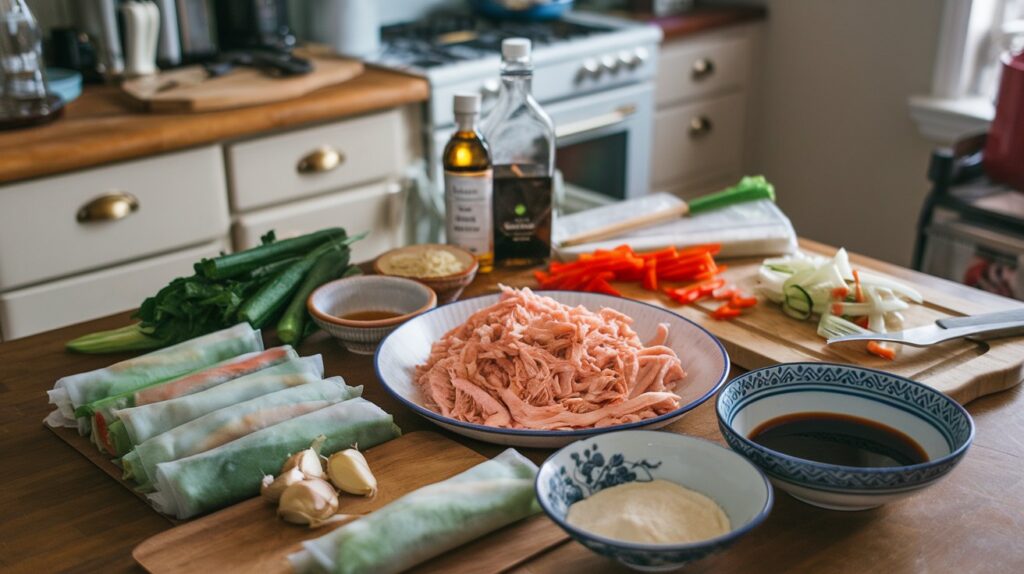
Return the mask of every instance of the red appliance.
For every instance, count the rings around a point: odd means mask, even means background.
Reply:
[[[1005,183],[1018,190],[1024,191],[1024,51],[1014,56],[1006,52],[1002,58],[1003,70],[996,107],[996,114],[989,131],[983,158],[985,170],[993,180]]]

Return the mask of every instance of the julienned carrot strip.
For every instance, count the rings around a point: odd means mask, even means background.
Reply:
[[[612,287],[603,277],[597,276],[591,282],[588,286],[589,291],[621,297],[621,293]]]
[[[837,287],[833,289],[831,293],[833,299],[837,299],[841,300],[846,298],[849,293],[849,289],[846,285],[841,287]]]
[[[890,361],[895,359],[895,351],[894,349],[876,341],[869,341],[867,344],[867,351],[870,353]]]
[[[545,283],[550,281],[551,279],[550,275],[540,270],[534,270],[533,274],[539,284],[542,285]]]
[[[866,329],[869,328],[869,316],[862,316],[853,320],[854,323],[861,327]]]
[[[657,259],[650,259],[645,262],[642,284],[643,288],[653,291],[658,291],[657,264]]]
[[[856,302],[863,302],[865,300],[861,283],[858,270],[854,269],[852,271],[855,283],[855,298]]]
[[[650,252],[640,253],[635,255],[646,260],[671,260],[677,258],[678,254],[678,250],[673,246],[670,246],[663,249]]]
[[[696,278],[698,280],[705,280],[714,277],[728,269],[728,265],[718,265],[716,268],[707,270],[697,275]]]

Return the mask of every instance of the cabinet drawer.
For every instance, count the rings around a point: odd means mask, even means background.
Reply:
[[[217,146],[204,148],[0,187],[0,290],[5,290],[197,244],[227,235],[230,224],[224,178],[222,154]],[[77,217],[81,208],[91,203],[97,213],[110,214],[126,207],[134,198],[138,209],[121,218],[81,223]],[[131,194],[107,197],[107,210],[99,210],[98,199],[112,193]]]
[[[224,239],[201,246],[78,276],[0,294],[0,324],[5,338],[9,340],[135,308],[147,297],[152,295],[174,278],[191,274],[193,263],[204,257],[214,257],[227,246]]]
[[[657,107],[743,87],[748,81],[751,39],[743,37],[712,38],[663,44],[659,54],[659,72],[656,79],[655,98]]]
[[[350,189],[300,202],[253,212],[239,216],[235,228],[235,246],[237,250],[247,249],[259,244],[261,236],[273,229],[279,239],[295,236],[327,227],[343,227],[351,236],[369,230],[369,235],[353,245],[352,262],[359,262],[368,260],[387,250],[402,245],[404,236],[403,218],[405,195],[401,186],[393,182],[384,182]]]
[[[744,129],[745,102],[742,95],[736,94],[694,104],[658,110],[655,115],[652,178],[654,188],[668,187],[682,179],[698,178],[722,172],[738,170],[742,159],[742,144]]]
[[[283,202],[397,174],[403,168],[402,126],[400,110],[396,110],[352,119],[320,127],[312,128],[230,145],[227,150],[232,201],[236,210],[242,211]],[[325,150],[336,153],[334,163]]]

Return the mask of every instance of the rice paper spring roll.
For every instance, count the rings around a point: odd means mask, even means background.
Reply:
[[[117,429],[111,428],[112,440],[118,443],[127,441],[135,445],[206,414],[237,403],[283,389],[321,380],[323,375],[323,364],[320,355],[288,360],[278,365],[232,380],[203,391],[160,402],[115,411],[115,416],[124,424]]]
[[[247,323],[241,323],[236,326],[199,337],[100,369],[61,378],[48,393],[51,404],[55,404],[66,419],[75,419],[75,408],[107,397],[138,389],[149,384],[177,377],[241,354],[263,350],[263,344],[259,330],[255,330]]]
[[[144,489],[155,481],[156,464],[172,461],[205,451],[273,425],[361,395],[362,387],[349,387],[340,376],[327,379],[277,391],[211,412],[145,441],[121,459],[126,478],[134,479]]]
[[[263,475],[276,473],[290,454],[308,447],[319,436],[325,436],[320,453],[327,455],[356,444],[361,448],[369,448],[397,437],[401,434],[391,415],[363,398],[353,398],[252,433],[207,451],[174,461],[158,464],[156,468],[156,492],[149,497],[159,511],[184,519],[229,505],[258,494]]]
[[[512,448],[497,456],[447,480],[420,488],[374,512],[318,538],[303,542],[303,550],[290,555],[289,559],[295,572],[348,574],[371,572],[379,574],[400,572],[514,522],[539,512],[534,491],[534,482],[538,467]]]
[[[175,379],[153,384],[138,390],[98,400],[83,408],[91,412],[91,434],[94,443],[111,454],[122,455],[126,452],[117,450],[110,440],[108,430],[109,426],[117,420],[115,410],[149,404],[201,391],[236,378],[267,368],[299,356],[291,346],[282,346],[261,351],[249,353],[228,359],[206,368]]]

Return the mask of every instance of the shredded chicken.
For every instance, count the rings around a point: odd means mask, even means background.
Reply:
[[[428,361],[416,369],[415,382],[425,397],[427,406],[449,418],[495,427],[542,430],[565,430],[607,426],[644,420],[679,408],[679,398],[672,390],[686,376],[676,352],[665,345],[669,326],[660,323],[656,337],[645,347],[630,326],[632,318],[607,307],[595,313],[582,306],[571,307],[526,289],[504,288],[499,302],[475,313],[433,345]]]

